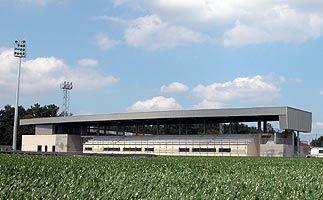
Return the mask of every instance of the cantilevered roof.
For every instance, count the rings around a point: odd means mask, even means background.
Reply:
[[[258,107],[256,108],[239,108],[217,109],[186,110],[157,111],[147,112],[140,112],[120,113],[108,114],[86,115],[80,115],[64,117],[38,118],[20,120],[21,125],[57,124],[68,123],[89,123],[96,122],[123,121],[168,120],[204,119],[214,119],[215,121],[228,122],[233,121],[246,122],[250,122],[262,120],[273,121],[279,121],[280,129],[286,129],[304,132],[310,132],[312,123],[312,113],[305,111],[289,107]]]

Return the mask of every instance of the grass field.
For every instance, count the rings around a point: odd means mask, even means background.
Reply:
[[[140,199],[270,199],[323,199],[323,159],[265,158],[187,157],[128,158],[90,157],[64,157],[42,156],[10,155],[0,155],[0,199],[7,199]]]

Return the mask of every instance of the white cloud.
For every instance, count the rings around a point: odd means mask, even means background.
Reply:
[[[58,88],[60,83],[66,80],[74,83],[76,91],[93,90],[103,88],[115,83],[119,80],[112,76],[101,73],[96,68],[71,67],[67,65],[60,59],[53,57],[40,57],[35,59],[24,61],[22,62],[21,85],[21,92],[23,95],[40,96],[53,93]],[[13,57],[13,53],[11,49],[4,49],[0,49],[0,100],[8,95],[12,96],[14,93],[16,85],[18,60]]]
[[[168,84],[170,85],[165,85],[161,86],[161,89],[160,89],[162,93],[183,93],[188,91],[189,89],[189,87],[182,83],[177,82],[173,82],[173,83]]]
[[[174,98],[168,98],[161,96],[156,96],[158,97],[153,97],[153,98],[141,101],[138,101],[128,108],[128,111],[134,112],[147,111],[169,110],[171,110],[181,109],[182,107],[182,106],[178,104]]]
[[[196,96],[203,101],[195,107],[204,107],[208,106],[213,107],[222,107],[226,102],[238,100],[241,101],[266,101],[271,100],[277,97],[281,89],[271,80],[266,80],[260,75],[252,77],[238,77],[232,81],[221,83],[215,83],[208,85],[199,85],[194,88],[193,91]]]
[[[92,67],[97,66],[98,62],[98,61],[93,59],[87,58],[83,58],[84,59],[80,59],[78,62],[79,65],[85,67]]]
[[[111,39],[108,35],[101,33],[97,35],[96,40],[97,45],[102,49],[108,49],[120,43],[119,42],[119,41]]]
[[[178,46],[187,45],[200,42],[205,41],[209,39],[208,37],[200,33],[181,26],[177,26],[164,22],[156,15],[147,15],[149,16],[140,17],[130,22],[129,23],[125,31],[125,39],[126,43],[132,46],[137,47],[141,47],[153,50],[172,48]]]
[[[225,103],[212,101],[205,99],[204,100],[196,105],[193,106],[193,108],[198,109],[217,109],[225,107],[224,106],[224,104]]]
[[[314,125],[315,128],[318,129],[323,129],[323,122],[316,122]]]
[[[141,7],[140,11],[145,10],[150,12],[151,16],[155,16],[161,21],[153,23],[170,24],[175,24],[183,29],[190,30],[195,30],[194,32],[204,36],[211,35],[222,41],[221,43],[226,46],[256,44],[273,42],[298,43],[311,39],[321,37],[323,30],[323,3],[319,0],[310,0],[306,1],[298,0],[285,0],[281,1],[273,0],[211,0],[142,0],[135,1],[123,0],[115,0],[115,5],[119,6],[128,5],[132,7]],[[196,43],[202,40],[195,40]]]
[[[321,95],[323,95],[323,88],[320,92]]]

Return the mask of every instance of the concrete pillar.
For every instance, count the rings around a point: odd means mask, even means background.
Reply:
[[[182,124],[180,123],[178,124],[179,128],[179,135],[183,134],[182,133],[182,126],[181,128]]]
[[[232,122],[230,122],[229,127],[229,134],[232,134]]]
[[[158,123],[157,125],[157,130],[156,134],[159,135],[159,128],[160,128]]]
[[[203,124],[203,133],[205,136],[206,132],[206,123],[204,119]]]
[[[239,132],[238,127],[239,123],[237,122],[235,122],[235,134],[238,134],[238,130]]]
[[[274,136],[274,143],[277,144],[277,133],[275,131]]]
[[[136,122],[135,129],[135,135],[138,135],[138,130],[139,132],[138,128],[138,124]]]
[[[223,134],[223,127],[224,129],[223,123],[219,123],[219,134]]]
[[[261,133],[262,131],[261,121],[258,121],[258,132]]]
[[[297,131],[297,155],[299,158],[300,154],[300,139],[299,134],[300,136],[299,131]]]
[[[185,134],[187,135],[188,134],[188,130],[187,121],[185,124]]]
[[[294,136],[294,132],[290,133],[292,134],[292,146],[293,152],[293,156],[295,156],[295,141],[294,143],[295,139]]]
[[[262,123],[264,123],[263,128],[263,132],[266,133],[268,132],[267,127],[267,121],[266,120]]]

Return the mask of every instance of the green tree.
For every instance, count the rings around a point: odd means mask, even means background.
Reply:
[[[311,141],[310,145],[316,147],[323,147],[323,136],[320,137]]]
[[[9,106],[11,105],[7,105],[2,109],[0,111],[0,144],[3,145],[11,145],[12,141],[12,136],[14,116],[14,107]],[[26,109],[21,106],[20,105],[18,111],[19,115],[19,119],[26,119],[42,117],[53,117],[58,116],[58,113],[59,107],[53,104],[49,105],[41,106],[38,104],[36,104],[30,107],[31,108]],[[32,126],[19,126],[18,129],[17,146],[20,147],[21,143],[21,135],[35,134],[34,133],[34,127]]]

